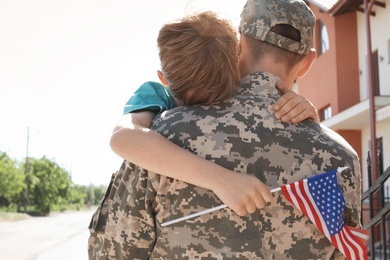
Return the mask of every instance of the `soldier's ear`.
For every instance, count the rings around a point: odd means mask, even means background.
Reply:
[[[163,71],[157,70],[157,74],[162,84],[163,85],[167,87],[169,86],[168,82],[165,78],[162,72]]]
[[[310,69],[317,56],[316,52],[317,51],[313,48],[309,50],[308,54],[305,56],[303,64],[299,71],[297,75],[297,78],[300,78],[304,76]]]

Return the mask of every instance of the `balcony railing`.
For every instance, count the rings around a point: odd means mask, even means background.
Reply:
[[[383,171],[383,151],[381,143],[380,141],[378,144],[378,172],[379,170],[378,179],[372,184],[371,165],[371,160],[369,152],[368,155],[367,161],[368,179],[368,188],[362,195],[362,200],[363,208],[362,212],[363,228],[369,230],[370,230],[369,253],[369,258],[373,260],[385,260],[390,259],[390,236],[389,238],[390,230],[390,218],[389,214],[390,210],[390,199],[388,191],[389,188],[386,183],[390,176],[390,167],[388,167],[386,171]],[[368,215],[369,217],[368,221],[363,217]],[[369,214],[363,214],[368,211]],[[364,207],[366,205],[369,207]]]

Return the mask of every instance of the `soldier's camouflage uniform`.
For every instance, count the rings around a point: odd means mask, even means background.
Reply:
[[[263,209],[244,217],[240,217],[227,208],[161,228],[161,223],[223,204],[213,192],[144,170],[130,163],[124,163],[114,178],[106,197],[93,217],[90,227],[89,251],[90,259],[300,259],[345,259],[322,233],[302,213],[283,197],[281,192],[274,193],[273,200]],[[154,121],[153,129],[177,144],[199,155],[237,172],[254,175],[269,186],[276,187],[341,167],[345,166],[349,169],[338,175],[339,184],[346,201],[345,220],[346,225],[360,227],[360,212],[361,174],[358,158],[355,152],[346,141],[334,132],[310,120],[297,124],[282,123],[274,118],[272,106],[280,96],[274,85],[278,79],[270,73],[254,73],[242,79],[241,86],[238,94],[234,99],[212,106],[179,107],[165,112]]]

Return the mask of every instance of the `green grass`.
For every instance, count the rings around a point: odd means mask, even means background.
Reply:
[[[24,220],[30,218],[30,216],[29,215],[24,213],[8,212],[0,212],[0,222],[10,222]]]
[[[29,207],[27,213],[16,212],[16,208],[0,208],[0,222],[9,222],[25,220],[36,216],[47,216],[47,214],[43,214],[33,207]],[[61,212],[84,211],[94,209],[95,206],[89,207],[85,206],[81,207],[77,205],[68,205],[66,206],[56,206],[51,210],[50,215],[55,214]]]

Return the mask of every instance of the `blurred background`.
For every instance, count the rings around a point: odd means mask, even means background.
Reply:
[[[110,150],[109,141],[112,129],[122,113],[123,106],[135,89],[147,80],[157,80],[156,71],[159,67],[156,39],[158,31],[163,23],[171,19],[180,17],[193,11],[206,9],[218,11],[237,22],[245,0],[198,0],[186,1],[182,0],[148,1],[118,0],[113,1],[101,0],[18,0],[8,1],[0,0],[0,116],[1,120],[0,135],[0,151],[17,160],[24,160],[28,156],[36,158],[44,157],[54,161],[69,172],[74,183],[84,185],[107,185],[112,172],[118,169],[122,160]]]
[[[87,259],[86,245],[89,233],[88,226],[93,211],[102,198],[113,172],[119,169],[122,160],[110,150],[109,141],[113,127],[122,114],[124,105],[134,91],[145,81],[159,81],[156,72],[159,68],[156,40],[159,28],[168,21],[199,10],[214,10],[237,23],[245,0],[163,0],[138,1],[132,0],[0,0],[0,220],[0,259]],[[46,218],[37,218],[31,216],[46,216]]]

